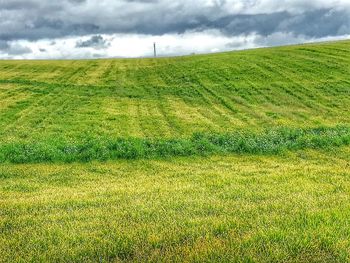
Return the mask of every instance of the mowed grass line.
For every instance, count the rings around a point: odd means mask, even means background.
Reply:
[[[149,138],[118,138],[114,139],[109,137],[88,137],[83,138],[79,141],[73,140],[68,141],[61,137],[50,139],[30,142],[24,141],[10,141],[6,143],[0,143],[0,163],[23,163],[60,162],[86,162],[96,160],[101,161],[123,159],[137,159],[164,158],[180,156],[201,156],[217,154],[239,153],[242,154],[279,154],[288,151],[292,151],[306,149],[324,149],[350,145],[350,127],[344,126],[339,126],[335,127],[321,127],[306,129],[277,128],[255,132],[245,130],[238,132],[224,134],[206,133],[197,133],[189,138],[155,139]]]
[[[197,132],[208,132],[224,133],[239,129],[256,129],[280,126],[305,128],[319,126],[335,126],[350,123],[349,105],[350,101],[350,57],[346,52],[350,52],[350,41],[334,42],[284,47],[175,58],[145,59],[122,59],[87,61],[0,61],[0,93],[1,103],[0,110],[1,140],[30,138],[55,137],[62,135],[68,138],[78,138],[87,133],[92,133],[96,136],[124,137],[128,135],[136,137],[161,138],[188,137]],[[125,111],[117,108],[122,104]]]
[[[1,165],[0,170],[0,262],[185,262],[348,262],[350,258],[350,232],[349,227],[350,205],[350,148],[346,147],[329,152],[309,150],[290,153],[286,156],[254,156],[250,155],[225,157],[175,158],[167,161],[153,160],[57,165],[52,164],[24,165]]]

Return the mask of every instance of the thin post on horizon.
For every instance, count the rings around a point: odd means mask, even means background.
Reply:
[[[156,59],[157,55],[156,48],[156,44],[155,41],[153,47],[154,45],[154,56]]]

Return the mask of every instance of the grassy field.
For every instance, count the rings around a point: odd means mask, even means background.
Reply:
[[[61,61],[0,61],[0,262],[117,262],[121,261],[256,262],[350,262],[350,106],[350,41],[333,42],[174,58]]]
[[[350,147],[331,151],[303,151],[281,156],[244,156],[176,158],[171,160],[144,160],[81,164],[61,164],[5,165],[0,167],[0,259],[4,262],[74,262],[162,261],[223,262],[350,262]]]
[[[246,51],[213,55],[173,58],[149,59],[74,61],[0,61],[0,120],[0,137],[7,140],[38,139],[59,136],[76,139],[89,135],[117,137],[185,137],[199,131],[227,132],[236,129],[258,129],[262,127],[280,126],[299,127],[331,126],[350,122],[349,74],[350,70],[350,41],[319,45],[310,45]]]

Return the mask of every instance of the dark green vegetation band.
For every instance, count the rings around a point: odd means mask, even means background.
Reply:
[[[346,145],[350,145],[350,127],[344,126],[338,126],[336,127],[325,127],[305,129],[278,128],[256,132],[238,131],[231,133],[222,134],[196,133],[192,137],[185,139],[170,139],[122,138],[118,139],[104,138],[89,138],[79,141],[69,141],[59,138],[34,142],[2,142],[0,145],[0,162],[21,163],[64,162],[85,162],[93,160],[137,159],[146,158],[158,158],[180,156],[197,156],[215,154],[235,153],[246,154],[277,154],[287,150],[297,150],[310,148],[315,149],[321,149]]]

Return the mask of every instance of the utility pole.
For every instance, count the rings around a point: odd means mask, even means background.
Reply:
[[[157,57],[156,46],[156,44],[155,41],[153,46],[154,48],[154,57]]]

